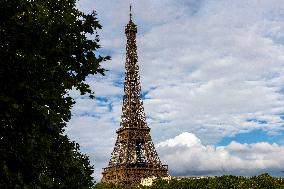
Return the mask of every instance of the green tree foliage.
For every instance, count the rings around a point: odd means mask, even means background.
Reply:
[[[272,177],[266,173],[258,176],[249,177],[226,175],[218,177],[193,178],[183,178],[179,180],[175,179],[169,180],[171,181],[163,180],[159,178],[155,180],[152,186],[137,186],[136,189],[284,189],[284,178],[278,178]],[[117,186],[113,184],[106,184],[98,183],[93,189],[101,189],[105,188],[110,189],[128,189],[120,186]]]
[[[181,189],[249,189],[260,189],[264,188],[268,189],[284,189],[284,179],[272,177],[266,173],[258,176],[249,177],[226,175],[218,177],[208,177],[196,179],[192,178],[186,178],[179,180],[174,179],[169,181],[170,182],[160,180],[156,180],[152,186],[147,188],[164,189],[176,188]]]
[[[94,52],[100,47],[98,36],[92,40],[85,36],[92,34],[102,27],[96,18],[96,13],[85,14],[75,8],[76,0],[0,0],[0,188],[77,188],[91,188],[94,184],[91,175],[94,169],[90,164],[88,157],[79,152],[79,145],[69,140],[67,136],[63,134],[66,123],[71,117],[70,109],[75,102],[66,92],[73,88],[79,90],[81,94],[89,94],[92,99],[94,97],[89,85],[84,82],[86,77],[90,74],[104,74],[104,69],[100,67],[100,63],[110,58],[99,56]]]

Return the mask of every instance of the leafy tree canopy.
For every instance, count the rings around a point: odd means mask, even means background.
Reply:
[[[82,94],[89,94],[92,99],[94,97],[89,85],[84,80],[90,74],[104,74],[105,70],[101,68],[100,63],[110,58],[97,55],[96,51],[100,48],[98,36],[92,40],[85,36],[89,34],[95,34],[97,29],[101,29],[95,13],[85,14],[76,8],[76,0],[0,0],[0,188],[89,188],[93,186],[92,174],[94,169],[90,164],[88,157],[79,152],[79,145],[69,140],[67,136],[63,134],[66,123],[71,117],[70,110],[75,101],[67,94],[68,90],[75,88]]]

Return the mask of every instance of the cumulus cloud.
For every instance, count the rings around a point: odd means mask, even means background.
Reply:
[[[228,146],[223,146],[203,145],[200,139],[191,133],[185,132],[177,136],[157,144],[157,150],[163,163],[169,164],[170,173],[173,175],[193,176],[212,175],[221,175],[225,174],[242,175],[255,175],[263,172],[267,172],[273,175],[279,176],[283,176],[282,173],[284,165],[284,159],[283,155],[284,151],[284,147],[274,143],[270,144],[266,142],[261,142],[250,144],[243,144],[233,141]]]

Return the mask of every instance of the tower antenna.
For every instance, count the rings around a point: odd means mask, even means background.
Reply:
[[[130,21],[132,21],[132,6],[130,2]]]

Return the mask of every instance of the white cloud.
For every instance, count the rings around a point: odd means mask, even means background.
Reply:
[[[66,129],[66,133],[72,137],[70,138],[80,144],[82,152],[90,157],[91,163],[95,167],[94,176],[95,181],[100,181],[101,177],[102,168],[107,166],[115,141],[116,137],[113,132],[117,129],[112,122],[108,119],[86,116],[74,116],[69,123],[69,125]]]
[[[259,128],[276,131],[282,129],[284,123],[280,116],[284,111],[284,95],[278,91],[283,87],[283,83],[274,81],[283,81],[284,53],[283,41],[279,40],[280,33],[284,31],[284,19],[279,11],[284,9],[282,4],[277,6],[271,2],[263,1],[212,1],[204,1],[194,16],[183,15],[175,20],[154,27],[144,35],[139,38],[142,89],[149,91],[145,101],[145,111],[154,118],[153,123],[161,128],[167,123],[172,123],[165,126],[172,136],[178,132],[171,132],[177,128],[181,131],[193,132],[204,138],[206,143],[213,143],[225,136],[246,132]],[[263,121],[261,122],[247,122],[252,119]],[[206,137],[209,129],[212,137]]]
[[[200,145],[201,143],[200,139],[195,136],[194,134],[185,132],[181,134],[172,139],[169,139],[163,142],[160,142],[158,145],[158,147],[167,147],[165,146],[171,147],[180,146],[178,145],[190,147]]]
[[[168,164],[172,175],[186,175],[190,176],[209,175],[220,175],[224,174],[245,175],[255,175],[264,172],[268,172],[277,176],[281,176],[284,164],[284,159],[283,155],[284,151],[284,147],[274,143],[270,144],[266,142],[260,142],[252,144],[243,144],[233,141],[229,145],[216,147],[211,145],[203,145],[200,139],[191,133],[185,132],[177,136],[157,144],[157,150],[163,163]]]

